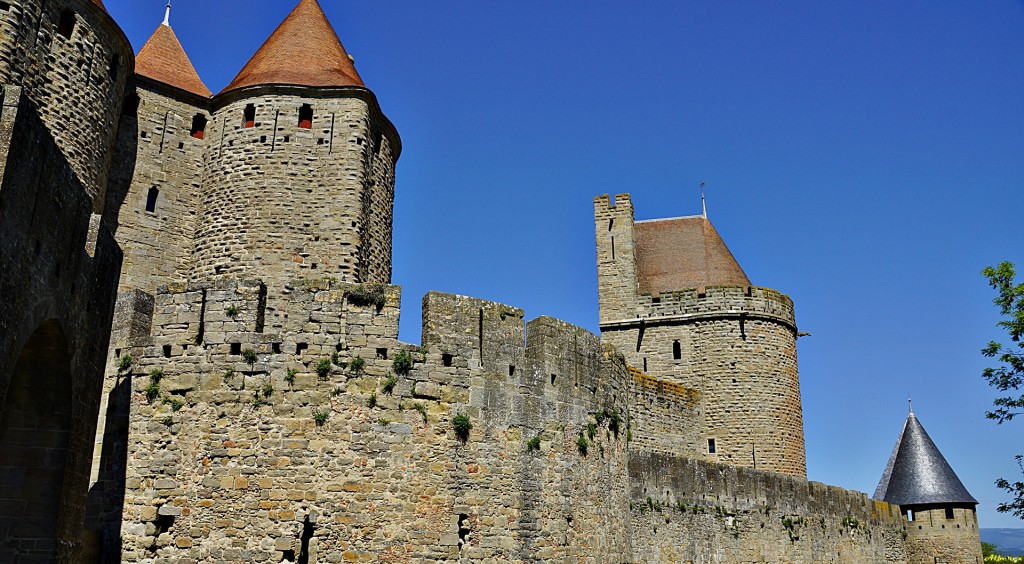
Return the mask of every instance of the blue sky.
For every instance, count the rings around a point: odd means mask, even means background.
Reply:
[[[1024,2],[842,1],[679,2],[523,1],[347,2],[320,0],[364,78],[401,134],[405,148],[397,170],[393,281],[404,286],[402,339],[419,342],[419,300],[428,289],[471,295],[524,307],[529,318],[547,314],[598,331],[592,197],[606,193],[631,192],[639,220],[699,213],[699,182],[708,183],[709,216],[753,282],[783,291],[795,299],[800,329],[814,334],[799,343],[809,479],[873,493],[906,415],[906,398],[912,394],[917,415],[975,498],[982,527],[1022,527],[1020,520],[994,512],[1003,495],[991,484],[997,476],[1021,478],[1012,457],[1024,451],[1024,421],[998,426],[983,417],[994,395],[979,375],[986,362],[978,352],[988,340],[1002,337],[981,268],[1007,259],[1024,267],[1020,222],[1024,199]],[[225,86],[294,5],[295,0],[175,0],[171,23],[207,85],[216,93]],[[164,0],[103,0],[138,50],[162,18]]]

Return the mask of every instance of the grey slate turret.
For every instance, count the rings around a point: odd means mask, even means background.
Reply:
[[[926,505],[977,505],[977,500],[971,496],[911,410],[873,497],[878,500],[900,505],[900,507]]]

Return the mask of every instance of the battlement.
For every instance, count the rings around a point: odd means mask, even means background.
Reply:
[[[626,193],[614,195],[614,200],[608,193],[594,198],[595,215],[598,219],[627,215],[632,219],[634,211],[630,194]]]
[[[642,293],[637,296],[638,317],[602,321],[602,329],[629,327],[642,322],[647,325],[692,321],[714,317],[758,318],[776,321],[796,330],[793,300],[786,295],[773,289],[751,286],[709,286],[700,288],[661,294]]]

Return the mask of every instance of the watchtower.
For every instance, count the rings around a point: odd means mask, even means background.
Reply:
[[[401,146],[398,134],[357,72],[355,66],[316,0],[302,0],[215,100],[208,136],[209,160],[202,173],[204,186],[198,219],[192,280],[232,277],[262,278],[271,289],[301,278],[334,278],[341,282],[390,282],[394,170]]]
[[[613,202],[608,195],[595,198],[595,209],[601,337],[626,355],[627,363],[653,377],[697,391],[696,419],[700,436],[693,451],[677,453],[717,462],[805,477],[806,469],[796,349],[797,332],[791,299],[777,291],[753,286],[705,215],[641,221],[635,221],[630,195],[620,193]]]
[[[920,423],[911,409],[873,497],[878,500],[899,505],[904,518],[910,546],[908,564],[954,563],[982,563],[981,543],[976,511],[977,501],[967,490]]]

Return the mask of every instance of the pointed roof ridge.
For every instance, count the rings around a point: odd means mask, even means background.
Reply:
[[[301,0],[293,10],[262,45],[234,79],[221,93],[251,86],[277,84],[318,87],[365,86],[355,67],[352,59],[345,49],[317,0]]]
[[[91,1],[101,9],[106,12],[107,10],[104,5],[102,1],[103,0],[93,0]]]
[[[136,74],[206,98],[212,97],[212,93],[202,81],[173,30],[169,25],[161,24],[143,46],[136,57]]]
[[[639,284],[641,292],[655,292],[662,293],[711,286],[750,286],[751,282],[727,246],[710,221],[702,215],[690,216],[634,222],[635,249]]]
[[[977,500],[969,493],[922,426],[911,409],[873,497],[874,499],[904,506],[946,504],[978,504]]]

